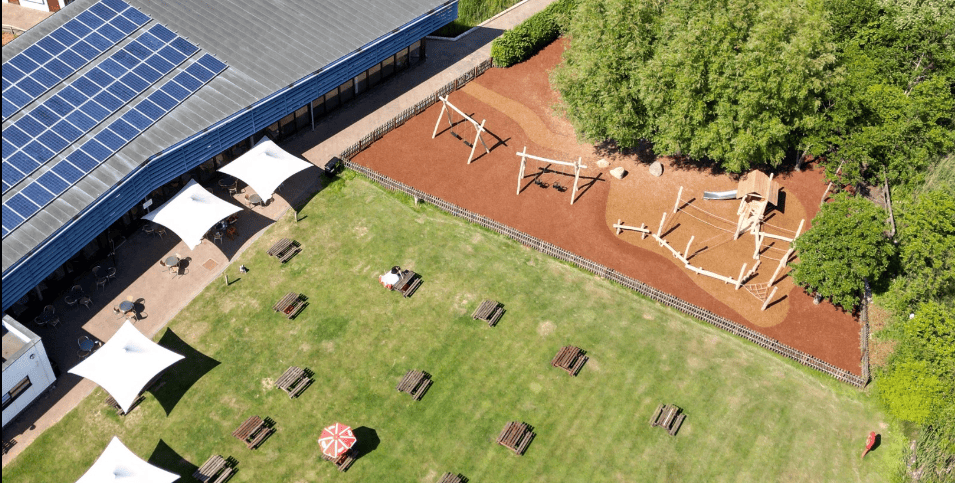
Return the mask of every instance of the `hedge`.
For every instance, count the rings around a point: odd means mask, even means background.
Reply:
[[[576,6],[576,0],[557,0],[549,5],[543,10],[532,16],[511,30],[505,32],[492,42],[491,53],[495,65],[499,67],[508,67],[528,59],[554,40],[565,30],[571,13]]]

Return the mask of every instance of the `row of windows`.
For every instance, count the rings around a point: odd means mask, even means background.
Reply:
[[[298,109],[267,128],[270,137],[276,141],[287,139],[303,129],[312,127],[313,122],[334,111],[360,94],[388,79],[423,59],[425,46],[423,40],[417,42],[393,55],[383,61]]]

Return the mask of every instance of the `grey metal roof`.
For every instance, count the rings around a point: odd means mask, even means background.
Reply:
[[[225,0],[126,0],[154,19],[142,28],[160,23],[228,64],[228,68],[31,218],[7,235],[2,241],[2,267],[4,272],[153,155],[182,141],[317,70],[330,64],[372,41],[447,2],[442,0]],[[91,6],[97,0],[77,0],[2,48],[2,58],[5,62]],[[4,202],[73,151],[71,146],[2,196]],[[152,86],[74,145],[81,144],[156,88]],[[69,83],[72,76],[3,123],[4,127]],[[121,42],[102,55],[103,59],[126,44]],[[74,75],[80,75],[99,63],[95,61]],[[157,85],[178,72],[178,68],[161,80]]]

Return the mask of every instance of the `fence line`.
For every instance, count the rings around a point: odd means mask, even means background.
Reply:
[[[445,96],[462,87],[492,66],[491,59],[487,59],[475,67],[375,129],[356,143],[342,151],[339,157],[343,160],[344,166],[374,181],[387,189],[404,193],[411,196],[418,202],[426,202],[448,213],[501,234],[542,253],[567,262],[641,294],[651,299],[745,339],[771,351],[826,374],[840,381],[859,387],[865,387],[869,380],[868,353],[868,323],[867,312],[863,304],[862,353],[862,376],[859,376],[781,343],[743,325],[736,323],[616,271],[479,214],[470,211],[383,175],[351,161],[353,157],[392,130],[437,102],[439,96]]]

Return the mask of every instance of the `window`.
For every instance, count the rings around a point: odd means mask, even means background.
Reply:
[[[380,83],[381,79],[380,64],[372,67],[368,70],[368,88],[373,87],[379,83]]]
[[[409,64],[408,60],[409,56],[409,49],[405,48],[398,52],[395,57],[396,59],[396,71],[400,72],[407,68]]]
[[[33,385],[32,384],[28,376],[27,376],[9,391],[2,396],[2,409],[6,409],[11,404],[29,388]]]
[[[294,112],[282,118],[279,122],[279,139],[284,139],[291,135],[295,133],[295,124],[294,122],[295,116]]]
[[[343,104],[355,97],[354,89],[354,85],[353,80],[348,80],[339,87],[339,94],[341,101]]]
[[[313,111],[313,115],[318,118],[325,114],[324,96],[320,96],[313,101],[311,105]]]
[[[326,111],[329,112],[333,110],[339,106],[340,102],[338,95],[338,88],[336,88],[326,93],[325,98],[325,103]]]
[[[279,133],[279,123],[277,122],[265,128],[265,130],[267,135],[273,140],[278,139]]]
[[[363,72],[354,78],[355,91],[356,95],[364,92],[367,88],[367,72]]]
[[[392,56],[387,58],[381,63],[382,67],[382,80],[387,79],[391,77],[394,73],[395,69],[394,60],[394,56]]]
[[[307,104],[296,111],[295,110],[296,127],[296,131],[300,131],[307,128],[311,128],[311,116],[309,112],[309,105]]]
[[[411,63],[416,63],[424,59],[424,50],[423,46],[422,41],[417,41],[412,44],[409,48],[409,59]]]

